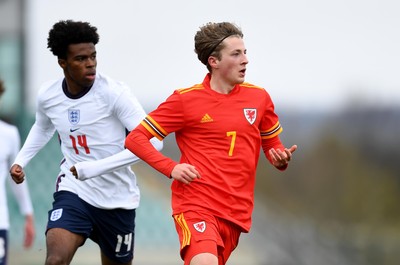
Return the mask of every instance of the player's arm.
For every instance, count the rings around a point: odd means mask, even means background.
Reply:
[[[122,168],[132,165],[140,161],[138,157],[128,150],[124,148],[124,150],[118,153],[100,160],[89,161],[85,161],[79,162],[70,168],[70,170],[75,177],[80,180],[85,180],[105,174],[116,170]],[[159,140],[154,138],[150,140],[150,141],[157,150],[161,150],[162,146]]]
[[[125,141],[125,145],[128,150],[157,170],[168,177],[170,177],[172,170],[177,163],[171,159],[165,156],[160,152],[150,143],[150,139],[154,136],[140,124],[138,127],[131,131],[127,137]]]
[[[292,154],[297,148],[296,144],[289,148],[285,148],[280,139],[279,135],[283,130],[277,115],[274,110],[274,105],[268,93],[266,93],[265,101],[266,109],[263,115],[260,129],[261,131],[262,146],[264,153],[266,157],[270,162],[273,165],[278,169],[282,171],[288,167],[288,164],[292,157]]]
[[[22,148],[18,154],[11,168],[10,169],[10,173],[13,179],[17,183],[23,183],[25,175],[23,169],[29,162],[46,144],[50,140],[54,133],[54,130],[48,131],[49,130],[44,130],[35,123],[32,127],[24,144]]]
[[[22,148],[17,155],[15,160],[13,164],[17,165],[21,168],[24,168],[29,162],[49,141],[55,133],[55,129],[49,118],[46,116],[40,107],[41,105],[39,101],[38,106],[38,110],[36,114],[35,122],[31,128],[29,133]]]
[[[125,150],[106,158],[95,161],[83,161],[76,164],[69,169],[75,177],[80,180],[84,180],[102,175],[124,167],[137,163],[140,159],[130,151],[125,149]],[[146,114],[142,106],[133,94],[129,93],[129,89],[127,87],[117,98],[113,106],[113,113],[128,130],[132,130],[142,121]],[[163,148],[163,142],[153,137],[150,141],[154,148],[159,151]]]
[[[21,214],[25,217],[24,238],[24,242],[23,244],[26,249],[32,246],[35,234],[34,222],[33,209],[28,187],[27,182],[22,183],[18,185],[9,178],[8,179],[11,190],[18,204]],[[12,141],[12,145],[13,149],[8,160],[8,165],[10,165],[15,159],[20,147],[20,138],[18,130],[15,128],[14,138],[9,140]]]
[[[10,181],[10,186],[13,194],[19,206],[19,210],[25,219],[24,232],[24,240],[23,244],[26,249],[32,246],[35,234],[34,220],[32,203],[30,197],[28,186],[26,181],[20,184],[16,184],[15,182]]]
[[[169,158],[165,156],[160,152],[156,150],[152,144],[151,145],[149,141],[153,136],[141,123],[135,130],[131,131],[126,139],[125,144],[128,149],[139,157],[155,169],[166,176],[182,182],[188,184],[196,178],[201,178],[199,173],[194,166],[185,163],[179,164]]]
[[[293,145],[293,146],[289,148],[285,148],[280,139],[278,135],[272,138],[264,139],[262,141],[262,147],[265,155],[272,165],[273,165],[278,169],[284,171],[288,166],[289,161],[291,161],[293,152],[295,152],[297,148],[297,145]]]
[[[150,144],[149,139],[156,138],[161,141],[169,134],[168,132],[179,130],[184,124],[183,107],[178,93],[174,93],[155,110],[148,115],[146,117],[134,130],[132,130],[126,139],[125,144],[126,148],[132,152],[155,169],[166,176],[185,183],[189,183],[196,178],[200,178],[200,174],[193,165],[184,163],[180,164],[165,156]],[[155,117],[163,117],[164,121],[164,125],[168,127],[168,131],[164,128],[153,118]],[[164,118],[168,116],[168,120]]]
[[[24,248],[29,248],[33,245],[35,234],[34,218],[33,214],[29,214],[25,215],[25,224],[24,229],[25,233],[24,236],[24,240],[23,244]]]

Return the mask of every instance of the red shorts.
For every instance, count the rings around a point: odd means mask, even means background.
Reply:
[[[190,211],[172,216],[174,217],[176,229],[179,236],[181,249],[180,253],[185,265],[189,265],[192,258],[196,255],[202,253],[210,253],[218,257],[219,265],[225,264],[232,252],[237,247],[242,229],[234,223],[203,212],[192,212]]]

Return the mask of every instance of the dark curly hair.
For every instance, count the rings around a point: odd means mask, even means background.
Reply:
[[[243,39],[243,34],[240,28],[234,24],[229,22],[222,22],[218,23],[210,22],[200,27],[196,34],[194,38],[195,44],[195,52],[197,55],[199,60],[210,70],[208,63],[208,58],[213,55],[219,58],[220,52],[223,48],[223,45],[220,45],[227,37],[232,36],[237,36]]]
[[[49,32],[47,47],[56,56],[60,59],[66,59],[69,44],[90,43],[97,44],[99,40],[99,36],[97,32],[97,28],[90,25],[90,23],[86,22],[67,20],[62,20],[53,25],[53,28]]]

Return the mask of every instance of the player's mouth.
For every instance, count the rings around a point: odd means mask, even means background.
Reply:
[[[91,72],[87,74],[86,73],[86,78],[90,80],[90,81],[94,81],[94,80],[96,76],[96,72]]]

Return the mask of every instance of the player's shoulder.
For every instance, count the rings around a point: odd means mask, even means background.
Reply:
[[[37,98],[39,102],[43,102],[49,100],[47,99],[55,98],[53,97],[60,94],[60,92],[64,78],[60,78],[58,79],[49,80],[41,84],[40,89],[39,87]]]
[[[62,80],[65,78],[61,78],[57,79],[54,79],[46,81],[43,83],[41,85],[39,89],[39,94],[43,94],[44,93],[53,90],[57,90],[58,92],[60,87],[62,84]]]
[[[190,87],[184,88],[180,88],[175,90],[175,93],[180,94],[178,95],[188,94],[186,93],[201,92],[205,90],[205,89],[204,85],[200,83],[201,84],[196,84]]]
[[[101,73],[98,73],[96,77],[96,81],[95,85],[96,85],[98,90],[108,94],[120,95],[120,94],[125,92],[130,91],[130,88],[125,82],[117,80],[114,79],[109,76],[105,75]]]
[[[269,94],[265,88],[248,82],[243,82],[245,83],[240,84],[240,87],[246,92],[257,93],[255,94],[262,96],[260,95],[264,95],[268,97],[269,97]]]
[[[266,91],[263,87],[256,85],[253,84],[248,82],[243,82],[245,83],[240,84],[240,86],[246,89],[253,89],[262,91]]]

